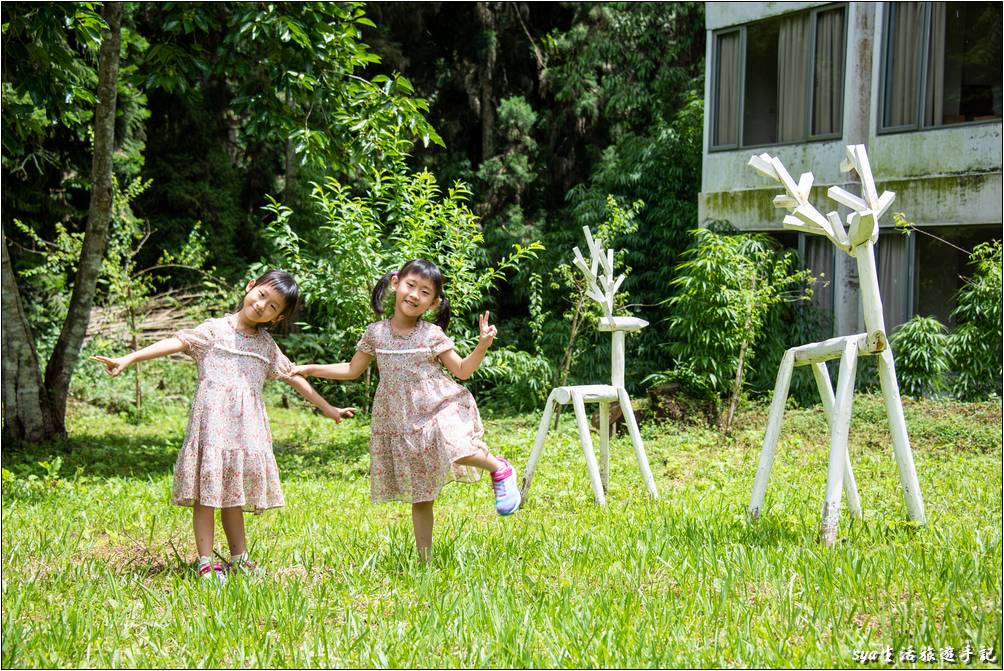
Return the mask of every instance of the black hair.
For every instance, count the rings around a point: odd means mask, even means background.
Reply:
[[[272,286],[284,302],[284,308],[276,320],[261,328],[284,335],[288,334],[292,320],[298,307],[300,290],[296,280],[288,273],[278,269],[271,269],[254,280],[254,286]],[[238,310],[243,309],[245,294],[236,306]]]
[[[384,301],[391,277],[396,274],[400,280],[409,275],[416,274],[432,282],[436,292],[436,297],[441,301],[436,315],[435,324],[445,331],[451,318],[450,304],[443,291],[444,279],[442,272],[434,263],[423,259],[415,259],[407,262],[399,271],[387,273],[378,280],[372,294],[371,307],[378,316],[382,316],[384,312]]]

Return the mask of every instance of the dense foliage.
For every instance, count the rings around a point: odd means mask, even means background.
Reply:
[[[936,318],[917,315],[893,331],[890,342],[895,354],[896,372],[901,391],[905,394],[916,397],[930,396],[942,390],[945,384],[944,377],[948,370],[948,347],[949,339],[944,327]]]
[[[959,293],[956,307],[952,314],[957,324],[948,344],[952,365],[958,374],[953,389],[956,396],[965,399],[985,398],[989,395],[1000,397],[1002,393],[1002,356],[1004,349],[1002,334],[1002,249],[1000,240],[976,246],[970,258],[974,271]]]
[[[128,324],[110,336],[121,350],[151,335],[137,327],[169,295],[194,319],[231,302],[248,276],[266,266],[283,265],[302,281],[308,302],[286,347],[295,359],[334,360],[348,356],[369,313],[368,288],[377,276],[410,255],[427,254],[444,266],[458,317],[454,336],[466,347],[473,311],[491,309],[503,335],[472,384],[495,404],[529,408],[555,383],[603,381],[608,367],[609,338],[593,329],[596,313],[568,262],[587,225],[620,253],[617,266],[627,275],[618,304],[652,325],[628,340],[627,379],[637,393],[642,380],[681,379],[694,392],[727,396],[740,371],[739,387],[757,393],[771,389],[776,361],[786,347],[818,338],[827,329],[808,302],[777,302],[754,317],[757,335],[745,345],[731,335],[745,326],[738,303],[730,316],[686,309],[687,275],[697,267],[687,251],[697,219],[704,106],[704,8],[702,3],[127,3],[123,6],[114,161],[117,198],[103,274],[97,284],[96,304]],[[99,51],[104,24],[100,3],[10,3],[3,4],[3,231],[42,366],[65,318],[88,206]],[[959,300],[947,379],[956,395],[979,398],[1000,389],[999,319],[981,296],[1001,291],[976,279]],[[730,346],[687,340],[683,323],[722,318],[714,329]],[[742,275],[749,263],[743,253],[721,261],[724,275]],[[794,376],[793,396],[812,399],[811,379]],[[365,400],[364,388],[347,386],[338,391],[357,404]]]

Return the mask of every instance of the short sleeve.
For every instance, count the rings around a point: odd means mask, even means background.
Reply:
[[[279,379],[283,380],[288,379],[293,365],[270,336],[270,359],[269,368],[266,375],[266,379]]]
[[[369,324],[363,334],[363,335],[356,345],[356,350],[372,356],[375,356],[375,324]]]
[[[212,327],[211,320],[206,320],[193,329],[182,329],[175,333],[175,337],[181,341],[186,347],[185,353],[198,363],[212,347],[215,338]]]
[[[453,340],[447,336],[443,330],[438,326],[432,324],[431,329],[430,347],[434,356],[438,356],[444,352],[454,349],[455,346]]]

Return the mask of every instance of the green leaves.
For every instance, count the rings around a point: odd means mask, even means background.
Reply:
[[[797,271],[793,254],[780,252],[767,236],[759,234],[721,234],[708,229],[692,230],[693,244],[683,255],[685,261],[676,267],[676,277],[669,283],[675,294],[667,301],[672,316],[668,320],[668,346],[675,359],[693,374],[706,378],[708,388],[719,393],[724,392],[736,374],[741,352],[756,345],[762,339],[765,319],[770,308],[779,302],[804,298],[808,295],[807,283],[812,281],[808,271]]]
[[[936,318],[917,315],[899,327],[889,339],[895,356],[896,371],[899,384],[905,394],[915,397],[931,396],[945,388],[945,375],[949,369],[949,338],[943,325]]]
[[[971,255],[970,262],[976,269],[957,296],[957,305],[952,314],[958,324],[949,341],[949,349],[952,366],[958,374],[953,387],[953,393],[964,400],[1002,396],[1002,248],[999,239],[976,246]]]
[[[294,359],[298,348],[307,353],[317,342],[323,343],[324,356],[332,360],[350,357],[364,326],[376,318],[370,306],[372,287],[382,274],[399,269],[408,259],[425,258],[437,264],[446,276],[445,293],[454,316],[450,329],[462,339],[473,332],[474,316],[498,283],[527,262],[544,247],[538,242],[514,246],[498,260],[489,259],[483,249],[483,235],[477,219],[468,206],[470,188],[459,181],[443,195],[433,175],[425,171],[411,174],[402,169],[396,172],[377,172],[369,189],[357,195],[346,185],[331,177],[312,188],[313,215],[322,220],[317,230],[300,236],[292,228],[293,211],[272,198],[265,209],[274,216],[265,235],[271,246],[270,256],[299,280],[309,314],[308,335],[290,349]],[[499,362],[515,361],[537,370],[548,363],[527,360],[519,354],[503,355]],[[494,381],[505,379],[503,369],[495,367],[489,377]],[[251,269],[257,273],[269,264],[261,263]]]

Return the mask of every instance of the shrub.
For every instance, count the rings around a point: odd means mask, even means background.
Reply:
[[[964,400],[972,400],[1002,395],[1002,248],[999,239],[976,246],[969,260],[976,268],[957,296],[957,305],[952,314],[958,325],[949,338],[948,346],[952,368],[957,374],[953,387],[953,394]]]
[[[684,254],[685,261],[676,268],[677,276],[670,284],[676,293],[667,301],[672,311],[668,331],[671,352],[679,363],[687,366],[696,375],[705,379],[706,388],[722,396],[728,391],[731,398],[723,429],[727,431],[743,385],[744,369],[763,337],[766,317],[771,308],[781,302],[806,296],[805,285],[811,276],[808,271],[795,271],[796,259],[793,253],[780,251],[769,237],[758,234],[721,234],[709,229],[699,229],[693,232],[694,243]]]
[[[891,344],[895,356],[897,377],[902,391],[909,396],[918,397],[930,396],[945,388],[944,377],[949,368],[948,353],[949,338],[944,327],[936,318],[917,315],[902,325],[891,335]]]

